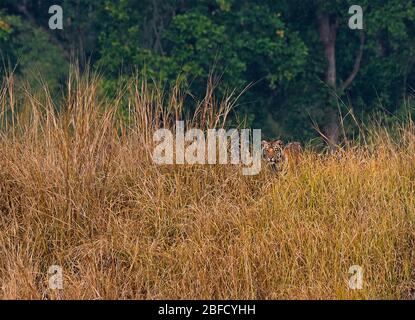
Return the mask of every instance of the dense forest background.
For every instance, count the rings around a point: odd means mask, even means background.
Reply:
[[[61,96],[68,75],[70,60],[77,56],[81,69],[89,67],[102,73],[104,90],[111,96],[124,81],[136,75],[145,76],[166,89],[178,82],[192,96],[204,96],[209,75],[213,74],[218,83],[216,95],[220,98],[233,90],[242,91],[246,86],[250,87],[237,102],[236,115],[250,126],[263,129],[263,134],[269,138],[296,139],[306,141],[318,136],[316,128],[320,128],[330,142],[337,143],[343,134],[354,136],[357,132],[355,120],[367,122],[375,115],[386,125],[406,115],[410,108],[415,79],[415,5],[413,1],[391,0],[328,1],[310,0],[188,0],[99,0],[91,1],[75,0],[53,1],[31,0],[0,0],[0,23],[1,79],[9,67],[14,68],[18,81],[27,82],[35,88],[46,82],[54,95]],[[363,9],[364,30],[352,30],[348,27],[349,7],[358,3]],[[52,30],[48,28],[49,8],[53,3],[63,7],[63,30]],[[192,111],[192,100],[185,107]]]

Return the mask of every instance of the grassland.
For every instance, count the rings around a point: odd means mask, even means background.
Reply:
[[[366,143],[358,146],[351,143],[336,154],[324,155],[306,148],[300,167],[279,176],[266,167],[257,176],[243,176],[239,166],[191,166],[187,165],[157,166],[151,161],[152,135],[155,129],[168,125],[181,116],[184,102],[178,90],[165,94],[140,82],[131,83],[112,100],[101,95],[99,78],[74,75],[68,82],[67,94],[56,104],[46,90],[38,94],[14,85],[12,76],[4,82],[0,94],[0,298],[41,299],[360,299],[411,299],[414,290],[415,224],[415,132],[410,121],[396,129],[393,136],[381,128],[373,129],[366,137]],[[216,101],[209,89],[195,116],[188,123],[204,128],[223,125],[234,100]],[[52,265],[62,266],[64,282],[63,290],[51,290],[48,286],[48,268]],[[348,289],[349,267],[356,264],[363,268],[363,289],[355,290]],[[122,103],[129,113],[121,117],[118,111]]]

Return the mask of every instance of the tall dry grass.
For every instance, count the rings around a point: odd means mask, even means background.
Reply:
[[[368,146],[350,148],[333,156],[323,156],[308,150],[296,171],[279,176],[265,167],[258,176],[243,176],[238,166],[157,166],[151,161],[152,133],[159,127],[172,125],[183,115],[183,97],[177,88],[169,95],[136,80],[120,90],[118,98],[110,99],[100,94],[100,79],[93,76],[81,76],[75,72],[68,82],[67,93],[60,106],[55,105],[46,88],[44,92],[35,94],[26,88],[15,88],[12,75],[3,83],[0,94],[0,298],[45,299],[289,299],[338,299],[411,298],[414,290],[415,140],[412,125],[400,128],[398,143],[392,142],[387,132],[380,129],[371,131]],[[216,101],[210,88],[189,124],[206,128],[223,126],[234,101],[232,97],[221,102]],[[51,290],[48,286],[48,268],[52,265],[63,266],[64,290]],[[349,268],[352,264],[363,267],[363,290],[348,290]],[[120,103],[128,107],[128,121],[121,120],[118,113]]]

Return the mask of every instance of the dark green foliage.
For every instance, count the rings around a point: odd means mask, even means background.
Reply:
[[[329,109],[340,110],[345,116],[352,108],[355,116],[365,121],[373,114],[382,111],[391,116],[402,113],[403,102],[413,92],[415,73],[413,68],[415,60],[415,7],[412,1],[390,0],[333,1],[311,0],[260,0],[206,0],[196,1],[168,0],[102,0],[92,1],[70,0],[60,1],[64,11],[64,30],[52,31],[47,28],[49,1],[5,0],[0,5],[0,46],[2,57],[13,65],[18,62],[17,73],[31,82],[36,82],[36,71],[42,71],[43,76],[52,86],[52,90],[58,90],[60,81],[65,77],[69,60],[72,54],[81,55],[80,66],[90,63],[104,75],[104,85],[109,93],[115,92],[120,82],[138,73],[154,80],[167,89],[178,80],[192,95],[201,96],[205,93],[207,80],[212,71],[220,81],[216,93],[220,99],[228,92],[251,85],[250,89],[242,96],[236,110],[238,117],[245,118],[248,125],[262,129],[266,137],[308,140],[318,135],[313,125],[324,126],[328,121]],[[357,75],[346,89],[335,91],[326,84],[327,62],[319,32],[318,16],[328,14],[331,20],[339,20],[335,49],[337,74],[336,85],[339,89],[353,70],[360,44],[359,31],[348,29],[349,8],[353,3],[363,6],[365,40],[362,60]],[[347,134],[354,135],[354,127],[349,115],[345,120]],[[186,106],[191,113],[193,106],[190,98]]]

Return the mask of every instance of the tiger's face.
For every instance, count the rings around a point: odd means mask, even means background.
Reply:
[[[283,157],[283,151],[284,145],[282,141],[281,140],[277,140],[272,142],[268,142],[264,140],[262,142],[262,146],[263,156],[265,160],[271,164],[277,164],[281,162]]]

